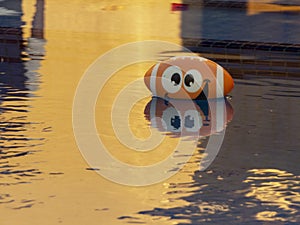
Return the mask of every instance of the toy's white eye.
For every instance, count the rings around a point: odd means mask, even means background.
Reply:
[[[180,132],[181,130],[181,117],[179,112],[173,107],[167,107],[169,108],[165,109],[162,115],[161,120],[162,118],[162,123],[166,131],[175,132]]]
[[[187,91],[191,93],[197,92],[200,88],[202,85],[203,79],[201,73],[197,70],[194,69],[187,71],[184,77],[184,86]]]
[[[165,90],[169,93],[175,93],[179,91],[182,85],[182,72],[179,67],[175,66],[170,66],[163,72],[162,77],[162,85]]]
[[[188,110],[185,112],[184,119],[184,126],[188,132],[197,132],[201,128],[203,124],[202,122],[202,118],[198,111],[194,110]]]

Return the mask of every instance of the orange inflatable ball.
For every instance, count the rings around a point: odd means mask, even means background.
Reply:
[[[234,88],[234,81],[230,74],[222,67],[216,63],[203,57],[191,56],[177,56],[153,65],[146,73],[144,77],[144,82],[153,95],[156,96],[168,99],[170,98],[175,99],[190,99],[197,100],[204,99],[221,98],[228,94]]]

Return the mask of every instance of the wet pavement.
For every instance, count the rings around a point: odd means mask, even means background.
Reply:
[[[1,224],[133,224],[204,224],[295,225],[300,223],[300,179],[299,156],[300,64],[300,30],[298,1],[262,1],[256,4],[251,1],[183,1],[183,5],[175,5],[170,1],[165,2],[151,1],[144,3],[136,1],[124,1],[120,4],[114,1],[64,1],[58,5],[56,1],[30,0],[0,1],[0,208]],[[230,72],[235,80],[235,87],[228,97],[226,105],[227,112],[226,129],[222,146],[212,164],[204,171],[199,170],[211,134],[203,129],[195,151],[177,174],[162,182],[144,187],[124,186],[110,181],[99,175],[98,170],[87,163],[79,150],[73,133],[72,108],[76,88],[85,71],[97,57],[122,44],[149,39],[168,41],[181,45],[204,57],[216,61]],[[120,90],[134,80],[141,78],[154,62],[144,62],[123,68],[112,77],[99,95],[95,110],[98,135],[109,147],[109,152],[120,161],[135,165],[150,165],[158,162],[169,156],[180,137],[173,129],[180,126],[171,122],[169,127],[153,123],[149,109],[155,104],[155,115],[165,116],[164,111],[172,112],[172,106],[153,98],[144,86],[133,91],[135,96],[149,94],[135,104],[128,119],[131,130],[138,137],[145,138],[151,133],[159,135],[168,133],[162,145],[147,153],[133,151],[119,142],[115,135],[110,118],[113,102]],[[195,110],[201,115],[203,124],[210,126],[211,108],[199,103]],[[115,117],[121,121],[127,101],[122,101]],[[171,57],[179,52],[162,50],[160,57]]]

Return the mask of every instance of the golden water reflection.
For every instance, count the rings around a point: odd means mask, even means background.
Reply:
[[[125,222],[117,218],[123,215],[160,204],[160,196],[164,189],[161,183],[150,188],[140,188],[126,187],[109,182],[91,170],[80,154],[73,136],[72,123],[72,104],[75,91],[79,81],[87,68],[98,56],[115,47],[128,42],[149,39],[157,39],[180,43],[179,33],[180,14],[170,14],[169,7],[170,1],[163,2],[151,1],[145,2],[133,1],[124,1],[121,5],[115,1],[79,1],[62,1],[58,5],[57,1],[45,1],[44,42],[45,56],[39,67],[35,71],[38,78],[38,88],[34,90],[35,99],[31,98],[25,111],[16,115],[11,114],[7,116],[3,115],[3,127],[7,128],[7,121],[14,117],[17,124],[25,124],[28,128],[26,132],[22,130],[30,139],[23,140],[28,146],[24,146],[24,152],[33,151],[24,158],[18,157],[11,157],[9,163],[10,167],[14,166],[18,172],[25,167],[27,175],[35,175],[35,169],[39,173],[38,176],[9,177],[4,174],[0,174],[5,183],[20,183],[16,185],[1,185],[0,206],[1,223],[8,224],[56,224],[62,222],[66,224],[121,224]],[[22,19],[25,24],[21,38],[25,40],[30,39],[34,45],[36,40],[31,38],[31,29],[37,1],[22,1],[23,14]],[[138,109],[142,118],[144,105],[137,104]],[[111,103],[107,98],[101,106]],[[32,143],[43,143],[37,147],[33,147]],[[19,103],[9,102],[17,108]],[[140,72],[133,76],[144,76]],[[26,50],[28,56],[32,48]],[[32,53],[39,53],[39,48]],[[20,114],[27,117],[18,118]],[[9,103],[5,101],[2,106]],[[27,60],[32,63],[37,61]],[[129,82],[130,78],[124,82]]]
[[[14,37],[26,46],[18,49],[19,43],[15,42],[18,51],[18,64],[10,63],[10,71],[20,73],[13,82],[1,70],[0,127],[0,210],[1,224],[7,225],[16,224],[110,224],[114,225],[135,222],[147,224],[199,224],[227,218],[226,223],[230,222],[233,215],[240,218],[243,214],[238,210],[244,204],[255,206],[261,203],[270,208],[247,214],[250,219],[253,214],[260,220],[266,221],[271,220],[299,221],[296,216],[299,205],[299,183],[297,175],[278,170],[269,171],[251,170],[245,184],[244,170],[233,174],[222,167],[219,172],[210,169],[204,172],[199,173],[199,163],[203,157],[203,152],[207,139],[203,137],[199,140],[197,150],[180,172],[162,183],[144,187],[128,187],[113,183],[100,176],[89,166],[80,153],[73,136],[72,121],[72,104],[77,85],[89,65],[98,57],[113,48],[128,42],[149,39],[156,39],[181,44],[181,13],[170,11],[171,1],[162,1],[151,0],[146,2],[138,1],[98,1],[93,0],[59,1],[26,0],[14,2],[22,5],[22,26]],[[113,77],[100,95],[96,107],[96,122],[99,134],[104,134],[107,143],[111,145],[111,153],[122,161],[137,165],[147,165],[158,161],[170,154],[172,145],[176,143],[177,139],[168,137],[160,149],[165,151],[152,151],[146,158],[142,152],[131,152],[126,148],[122,148],[113,135],[109,118],[112,99],[120,88],[131,81],[142,76],[151,63],[145,63],[134,67],[129,67],[119,72],[123,78]],[[137,137],[144,138],[152,132],[160,132],[151,126],[144,114],[144,110],[151,98],[150,92],[148,97],[136,103],[128,120],[133,132]],[[217,165],[230,164],[230,170],[234,165],[235,160],[225,154],[232,149],[228,147],[223,150]],[[32,32],[34,18],[40,18],[43,25],[43,38],[34,36]],[[37,8],[44,9],[44,17],[37,13]],[[285,216],[275,214],[282,209]],[[137,89],[137,94],[141,94],[145,89]],[[164,57],[174,56],[169,51]],[[243,224],[241,218],[235,224]],[[267,184],[261,183],[261,177]],[[197,12],[197,19],[202,16]]]
[[[288,172],[277,169],[254,169],[249,171],[250,174],[244,182],[251,185],[249,191],[245,196],[259,200],[263,206],[264,206],[270,209],[268,210],[261,211],[256,214],[256,219],[264,221],[284,221],[297,222],[299,218],[300,194],[300,177]]]
[[[172,149],[177,146],[178,140],[172,139],[165,137],[168,140],[163,140],[159,147],[146,152],[139,151],[135,151],[129,147],[120,142],[112,124],[112,119],[119,129],[120,126],[128,126],[135,137],[145,141],[154,131],[149,127],[149,124],[145,118],[143,113],[145,106],[151,97],[151,95],[145,86],[135,86],[135,89],[132,94],[143,96],[143,92],[147,97],[135,103],[129,115],[123,115],[124,110],[129,103],[125,101],[120,103],[117,107],[119,107],[119,114],[112,118],[112,109],[117,106],[115,100],[119,97],[118,95],[124,87],[137,79],[142,78],[145,72],[153,63],[149,62],[150,63],[141,63],[132,65],[122,69],[111,77],[100,92],[97,103],[95,107],[95,115],[96,125],[101,139],[105,146],[107,146],[111,154],[118,159],[123,162],[135,165],[151,165],[165,159],[167,157],[172,153]],[[126,118],[129,118],[128,124]]]

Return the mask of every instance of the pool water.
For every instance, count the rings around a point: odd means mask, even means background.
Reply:
[[[0,208],[1,224],[114,224],[204,224],[295,225],[300,223],[300,205],[299,128],[300,95],[299,24],[295,18],[300,15],[296,3],[285,5],[278,2],[262,2],[268,8],[254,7],[252,1],[220,2],[204,1],[200,4],[192,1],[182,2],[188,6],[172,6],[172,1],[159,2],[152,0],[145,3],[134,1],[76,1],[5,0],[0,2]],[[155,40],[166,41],[189,48],[196,54],[216,61],[231,73],[235,81],[235,87],[224,103],[227,114],[223,117],[222,130],[213,130],[213,115],[214,103],[208,107],[205,103],[192,105],[192,114],[189,107],[182,103],[169,102],[152,97],[150,92],[142,84],[131,90],[130,95],[137,99],[128,115],[124,114],[130,104],[130,98],[120,97],[117,104],[113,104],[119,92],[130,83],[143,77],[144,73],[158,60],[185,53],[178,50],[163,49],[156,59],[127,66],[116,71],[105,84],[98,96],[94,107],[97,135],[107,147],[109,153],[116,159],[129,165],[140,166],[155,165],[171,156],[179,142],[188,146],[174,158],[183,160],[172,169],[166,168],[156,174],[172,174],[169,178],[154,182],[146,186],[127,186],[108,179],[100,173],[106,169],[113,171],[117,168],[113,162],[108,168],[96,167],[87,160],[76,142],[72,120],[74,98],[79,84],[87,70],[98,57],[123,44],[144,40]],[[134,151],[116,137],[116,132],[121,132],[121,139],[128,134],[122,132],[128,126],[137,139],[146,139],[152,135],[154,147],[148,151]],[[222,145],[205,170],[200,167],[209,154],[205,151],[210,139],[224,134]],[[251,21],[256,25],[267,18],[272,18],[269,27],[264,24],[255,27],[250,34],[240,28]],[[202,131],[195,136],[190,124],[197,119]],[[223,19],[226,18],[227,32],[221,33]],[[126,180],[135,180],[125,176],[125,171],[119,170],[118,174]],[[187,121],[183,127],[178,119]],[[143,174],[145,179],[153,174]],[[174,108],[180,108],[181,116]],[[88,137],[90,133],[81,133]],[[156,146],[156,140],[162,141]],[[278,30],[274,31],[277,22]]]

